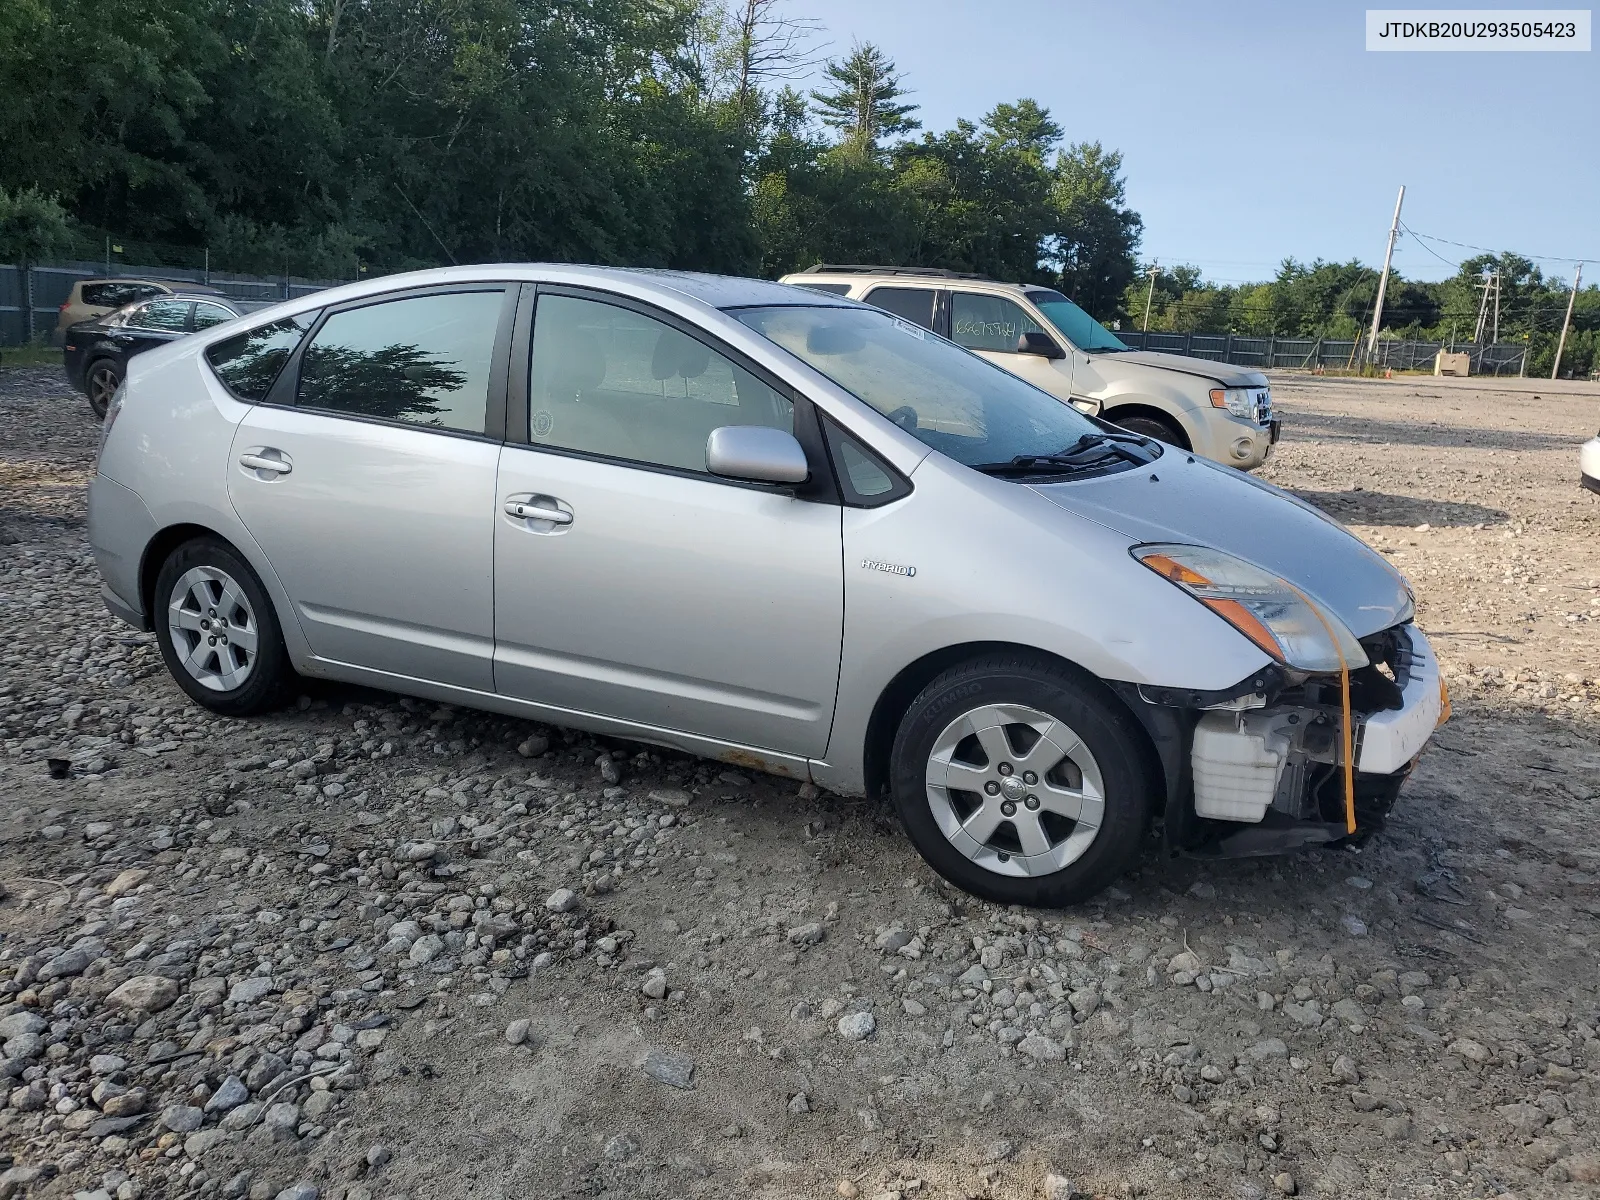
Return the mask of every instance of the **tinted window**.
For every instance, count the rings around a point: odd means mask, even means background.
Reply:
[[[736,310],[738,319],[842,387],[928,445],[966,464],[1003,463],[1018,455],[1056,453],[1099,428],[1070,406],[998,367],[900,318],[868,308],[787,306]]]
[[[193,317],[193,328],[198,331],[233,319],[235,314],[221,305],[208,302],[196,302]]]
[[[970,292],[955,292],[952,298],[952,340],[965,348],[994,352],[1015,352],[1019,335],[1026,331],[1043,331],[1041,326],[1024,312],[1019,305],[1003,297]]]
[[[190,307],[192,302],[176,300],[156,300],[145,304],[131,312],[124,323],[129,327],[170,332],[183,332],[187,327]]]
[[[707,440],[715,428],[738,425],[770,426],[793,432],[792,402],[729,359],[671,326],[629,309],[572,297],[544,296],[538,300],[532,355],[529,425],[531,442],[705,473]]]
[[[297,403],[308,407],[480,434],[484,432],[491,359],[504,296],[501,290],[410,297],[337,313],[327,318],[302,357]]]
[[[825,420],[824,425],[827,438],[847,501],[853,504],[870,506],[892,500],[909,490],[908,486],[855,439],[829,420]]]
[[[865,297],[866,302],[902,317],[930,330],[933,326],[935,290],[926,288],[892,287],[878,287]]]
[[[84,285],[79,293],[84,304],[97,307],[118,308],[135,301],[164,293],[164,289],[152,285],[122,282],[108,282]]]
[[[793,285],[817,292],[838,295],[847,295],[852,285],[847,283],[827,282],[798,282]]]
[[[310,322],[307,317],[279,321],[218,342],[207,349],[206,356],[216,374],[238,398],[253,402],[263,401]]]

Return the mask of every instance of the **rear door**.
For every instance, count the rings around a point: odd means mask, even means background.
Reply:
[[[481,691],[493,691],[493,540],[496,526],[495,477],[504,423],[505,361],[518,291],[514,285],[475,284],[371,297],[330,310],[301,346],[262,404],[255,405],[237,428],[228,472],[230,496],[241,519],[271,560],[318,658]]]
[[[508,442],[501,459],[495,519],[496,685],[503,694],[557,707],[799,756],[823,755],[834,710],[843,622],[842,515],[821,444],[810,408],[694,327],[655,309],[603,294],[539,289],[526,391],[514,390]],[[808,447],[815,486],[811,489],[734,483],[706,471],[706,441],[714,428],[760,424],[794,431]]]

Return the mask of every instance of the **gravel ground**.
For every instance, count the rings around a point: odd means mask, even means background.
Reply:
[[[1334,513],[1409,572],[1454,690],[1456,714],[1425,757],[1390,828],[1358,850],[1212,865],[1148,855],[1135,875],[1076,912],[1004,910],[951,892],[921,865],[885,808],[688,758],[374,692],[318,686],[288,711],[249,723],[213,718],[187,703],[162,670],[152,641],[105,616],[84,538],[84,495],[98,431],[53,368],[0,371],[0,1197],[432,1197],[1159,1197],[1600,1195],[1599,834],[1592,816],[1600,775],[1600,499],[1576,490],[1576,446],[1600,424],[1600,391],[1512,382],[1278,380],[1287,437],[1265,475]]]

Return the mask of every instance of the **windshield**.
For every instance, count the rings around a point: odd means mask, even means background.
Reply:
[[[792,354],[935,449],[969,466],[1008,462],[1020,456],[1054,455],[1085,437],[1099,437],[1102,430],[1070,406],[943,338],[893,315],[868,308],[822,307],[772,307],[735,310],[731,315]]]
[[[1077,348],[1085,352],[1115,352],[1130,350],[1127,345],[1064,295],[1051,290],[1029,290],[1026,295],[1043,316]]]

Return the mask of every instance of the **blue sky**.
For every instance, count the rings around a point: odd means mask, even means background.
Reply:
[[[1050,109],[1072,140],[1096,140],[1122,151],[1130,204],[1145,218],[1142,258],[1197,264],[1215,281],[1266,279],[1284,256],[1380,262],[1397,188],[1408,187],[1402,221],[1417,231],[1465,243],[1546,256],[1600,259],[1600,55],[1589,53],[1370,53],[1364,50],[1364,5],[1314,0],[1310,3],[1076,2],[1072,0],[789,0],[788,14],[821,20],[831,55],[847,52],[853,38],[877,43],[894,59],[914,94],[925,129],[943,130],[962,115],[975,119],[998,102],[1029,95]],[[1445,278],[1470,251],[1432,243],[1452,264],[1434,258],[1418,239],[1402,238],[1394,261],[1405,276],[1418,279]],[[1570,278],[1572,262],[1540,262],[1545,272]]]

